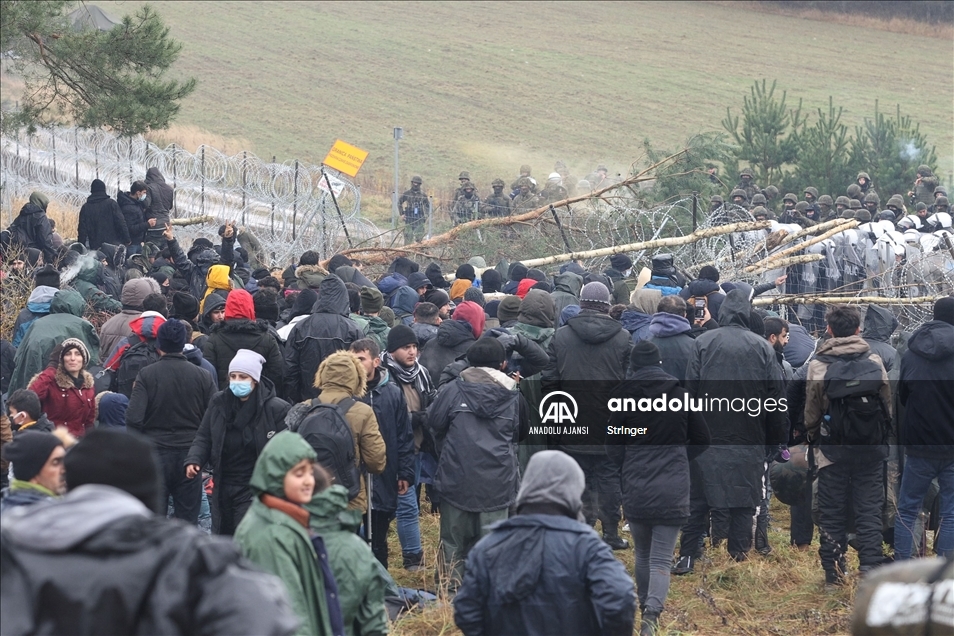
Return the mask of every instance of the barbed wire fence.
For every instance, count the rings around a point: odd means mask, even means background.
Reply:
[[[376,245],[382,232],[370,221],[360,216],[361,190],[346,177],[331,169],[318,166],[298,161],[268,162],[247,151],[229,156],[205,144],[192,153],[174,144],[162,149],[141,136],[121,137],[104,131],[69,127],[40,128],[33,134],[4,135],[0,140],[2,160],[2,204],[8,224],[15,217],[14,200],[24,200],[36,189],[64,208],[78,211],[89,195],[89,184],[98,177],[114,197],[117,190],[128,191],[131,182],[144,179],[147,168],[157,167],[177,193],[173,218],[213,217],[220,222],[230,221],[251,228],[274,263],[285,263],[307,249],[315,250],[325,258],[354,244]],[[180,228],[179,233],[199,235],[203,230]],[[336,190],[333,199],[328,183]]]

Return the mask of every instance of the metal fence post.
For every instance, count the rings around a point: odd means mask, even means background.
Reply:
[[[200,214],[204,216],[205,212],[205,146],[203,145],[201,149],[200,172],[201,172],[200,179],[201,186],[200,195]]]
[[[292,232],[292,238],[294,242],[297,237],[297,217],[298,193],[299,160],[296,159],[295,163],[295,167],[293,187],[293,209]]]
[[[247,195],[247,151],[243,151],[242,176],[242,226],[246,225]]]
[[[275,235],[275,196],[274,181],[275,177],[274,168],[277,158],[274,154],[273,156],[272,162],[269,168],[269,175],[272,182],[271,213],[271,217],[270,221],[271,225],[271,233],[273,239]]]

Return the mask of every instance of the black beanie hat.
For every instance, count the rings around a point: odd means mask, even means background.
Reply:
[[[172,296],[173,312],[171,317],[184,319],[190,321],[195,320],[199,311],[199,303],[189,292],[177,292]]]
[[[337,268],[344,266],[352,266],[353,262],[347,257],[341,254],[336,254],[329,259],[328,267],[328,271],[333,274]]]
[[[279,320],[280,312],[278,301],[278,294],[272,288],[260,288],[253,296],[253,304],[256,318],[269,322],[274,323]]]
[[[526,277],[534,280],[540,282],[547,282],[547,277],[545,273],[541,270],[535,268],[527,269]]]
[[[310,314],[318,298],[318,293],[311,289],[307,288],[298,293],[294,301],[292,308],[292,317]]]
[[[436,288],[441,288],[445,289],[450,287],[450,283],[444,279],[442,270],[439,264],[432,262],[425,268],[425,274],[431,282],[432,285]]]
[[[392,328],[388,334],[387,343],[387,349],[388,353],[392,353],[397,350],[409,344],[420,344],[417,336],[411,328],[403,324],[399,324]]]
[[[172,319],[164,322],[159,328],[157,334],[158,348],[164,353],[169,354],[182,352],[186,342],[187,334],[184,325],[178,320]]]
[[[510,280],[519,282],[520,281],[527,277],[528,268],[521,263],[515,261],[510,267],[510,272],[509,274]]]
[[[492,268],[484,271],[481,276],[481,284],[482,290],[486,293],[494,293],[499,292],[502,284],[502,277],[499,272]]]
[[[86,484],[100,484],[114,487],[132,495],[155,513],[164,512],[166,502],[160,502],[160,477],[157,460],[151,443],[137,433],[105,429],[94,429],[89,432],[70,451],[64,459],[68,491]]]
[[[27,430],[17,434],[12,442],[5,445],[2,451],[3,458],[13,464],[13,473],[15,480],[28,481],[34,478],[43,468],[56,446],[63,446],[62,441],[51,433]]]
[[[658,366],[661,362],[661,355],[657,346],[653,343],[646,340],[642,340],[633,347],[630,357],[630,369],[635,370],[643,367],[652,366]]]
[[[35,283],[36,286],[47,286],[56,288],[60,288],[60,274],[58,270],[50,264],[46,264],[41,268],[37,269],[34,273]]]
[[[941,298],[936,301],[933,310],[933,319],[944,322],[951,325],[954,325],[954,297],[949,296],[947,297]]]
[[[619,272],[623,272],[631,268],[633,264],[631,259],[626,254],[613,254],[610,258],[610,263],[613,269]]]
[[[471,345],[466,354],[467,360],[472,366],[488,367],[497,370],[506,358],[506,352],[502,344],[495,338],[487,336],[479,339]]]
[[[255,280],[260,280],[271,275],[268,269],[263,267],[258,268],[251,272],[252,278],[257,279]]]
[[[94,179],[91,184],[91,193],[106,192],[106,184],[102,180],[98,179]]]
[[[473,266],[468,263],[464,263],[457,268],[455,275],[456,279],[466,279],[472,282],[476,280],[476,272]]]
[[[720,273],[715,267],[710,265],[706,265],[700,269],[699,278],[709,280],[713,282],[718,282],[720,277]]]

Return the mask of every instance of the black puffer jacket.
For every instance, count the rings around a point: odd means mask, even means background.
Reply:
[[[907,453],[917,456],[947,458],[954,457],[954,361],[954,326],[937,320],[926,323],[913,334],[908,343],[908,350],[901,359],[899,390],[900,401],[906,408],[901,428],[901,441]]]
[[[117,203],[119,204],[129,235],[130,243],[134,245],[142,243],[144,239],[146,231],[149,227],[144,215],[144,208],[142,204],[134,199],[127,193],[119,191],[117,195]]]
[[[238,349],[248,349],[260,354],[265,360],[262,370],[262,375],[270,380],[277,387],[283,387],[283,363],[282,352],[277,340],[269,331],[268,324],[262,320],[254,321],[246,319],[227,319],[215,326],[202,346],[203,355],[216,369],[219,390],[224,390],[229,386],[228,368]]]
[[[285,398],[293,403],[316,397],[320,393],[313,385],[318,367],[325,358],[336,351],[348,348],[352,342],[365,336],[360,328],[349,319],[350,305],[347,289],[341,279],[334,275],[327,275],[321,283],[314,313],[297,324],[289,335],[285,345],[284,372]]]
[[[129,245],[130,239],[125,219],[116,201],[112,199],[104,192],[97,192],[91,194],[80,210],[78,225],[78,241],[94,250],[99,249],[103,243]]]
[[[736,400],[736,410],[720,406],[707,410],[706,421],[710,430],[712,447],[697,460],[704,476],[706,497],[710,506],[719,508],[756,507],[761,499],[764,454],[764,446],[785,443],[789,437],[786,414],[779,409],[779,399],[784,397],[782,373],[773,349],[766,340],[749,331],[748,322],[751,309],[746,292],[734,290],[728,293],[720,309],[719,329],[708,331],[698,337],[686,372],[686,384],[692,398],[699,398]],[[774,400],[774,409],[769,413],[767,406],[769,398]]]
[[[438,382],[444,369],[464,355],[476,340],[471,325],[465,321],[455,320],[444,320],[438,328],[437,335],[430,341],[421,353],[419,361],[427,369],[431,379]]]
[[[227,389],[214,394],[210,402],[185,461],[184,465],[196,464],[203,467],[208,463],[212,468],[214,474],[221,475],[222,467],[221,462],[227,429],[240,401]],[[256,455],[260,455],[266,443],[277,433],[285,429],[285,417],[290,407],[288,403],[276,396],[275,387],[267,377],[263,377],[248,399],[256,413],[250,419],[252,430],[252,439],[255,446]],[[246,408],[250,405],[246,403],[242,408]]]
[[[164,177],[158,168],[152,167],[147,170],[145,180],[148,195],[145,215],[147,219],[156,218],[156,228],[163,228],[165,224],[169,222],[174,205],[175,195],[174,189],[166,183]]]
[[[709,442],[709,433],[703,415],[697,412],[671,411],[667,412],[613,412],[610,417],[610,425],[615,427],[646,428],[645,434],[618,434],[607,438],[606,452],[621,468],[623,507],[627,520],[651,524],[684,525],[689,516],[689,462],[706,450]],[[661,367],[642,367],[613,390],[612,398],[625,399],[657,398],[665,394],[667,401],[673,399],[684,400],[688,392],[678,384],[677,379],[663,371]]]
[[[630,334],[616,321],[607,315],[584,309],[556,331],[548,347],[549,363],[542,373],[543,394],[560,390],[570,393],[577,400],[579,416],[576,420],[577,425],[588,426],[590,438],[594,444],[590,446],[563,446],[566,451],[589,454],[604,454],[603,439],[609,416],[607,401],[613,387],[625,377],[633,344]]]
[[[23,247],[39,249],[43,254],[45,263],[55,263],[55,253],[52,242],[52,226],[44,208],[31,202],[24,205],[10,227],[11,232],[15,235],[10,240],[19,241],[18,236],[22,237]]]
[[[396,512],[398,500],[397,480],[402,479],[413,485],[415,476],[414,451],[414,442],[409,413],[402,389],[391,377],[389,371],[383,366],[378,369],[375,379],[368,382],[368,392],[360,401],[370,405],[374,411],[378,426],[386,448],[386,464],[383,472],[375,477],[373,483],[373,509],[388,512]]]
[[[283,586],[277,577],[261,572],[241,557],[238,546],[226,538],[209,536],[183,522],[152,514],[144,505],[120,489],[90,484],[74,489],[61,500],[29,506],[15,519],[5,515],[0,543],[3,584],[0,594],[0,632],[6,635],[45,634],[209,635],[220,634],[291,635],[298,624]]]

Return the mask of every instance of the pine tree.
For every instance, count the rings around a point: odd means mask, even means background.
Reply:
[[[12,128],[69,122],[86,127],[107,127],[125,135],[143,133],[151,129],[167,127],[180,110],[180,101],[194,91],[197,81],[193,78],[182,81],[167,78],[167,73],[181,52],[182,44],[172,39],[160,16],[147,4],[132,15],[125,15],[120,24],[107,31],[93,29],[77,30],[69,24],[65,13],[77,3],[58,0],[2,0],[0,7],[0,48],[13,62],[11,71],[23,79],[25,87],[18,112],[4,115],[3,127]]]
[[[853,183],[855,173],[849,163],[848,151],[851,143],[847,126],[841,123],[842,107],[835,108],[832,97],[829,97],[829,106],[827,114],[819,108],[817,121],[810,127],[806,126],[797,136],[798,148],[798,162],[795,177],[802,187],[814,186],[822,193],[841,193],[848,183]]]

